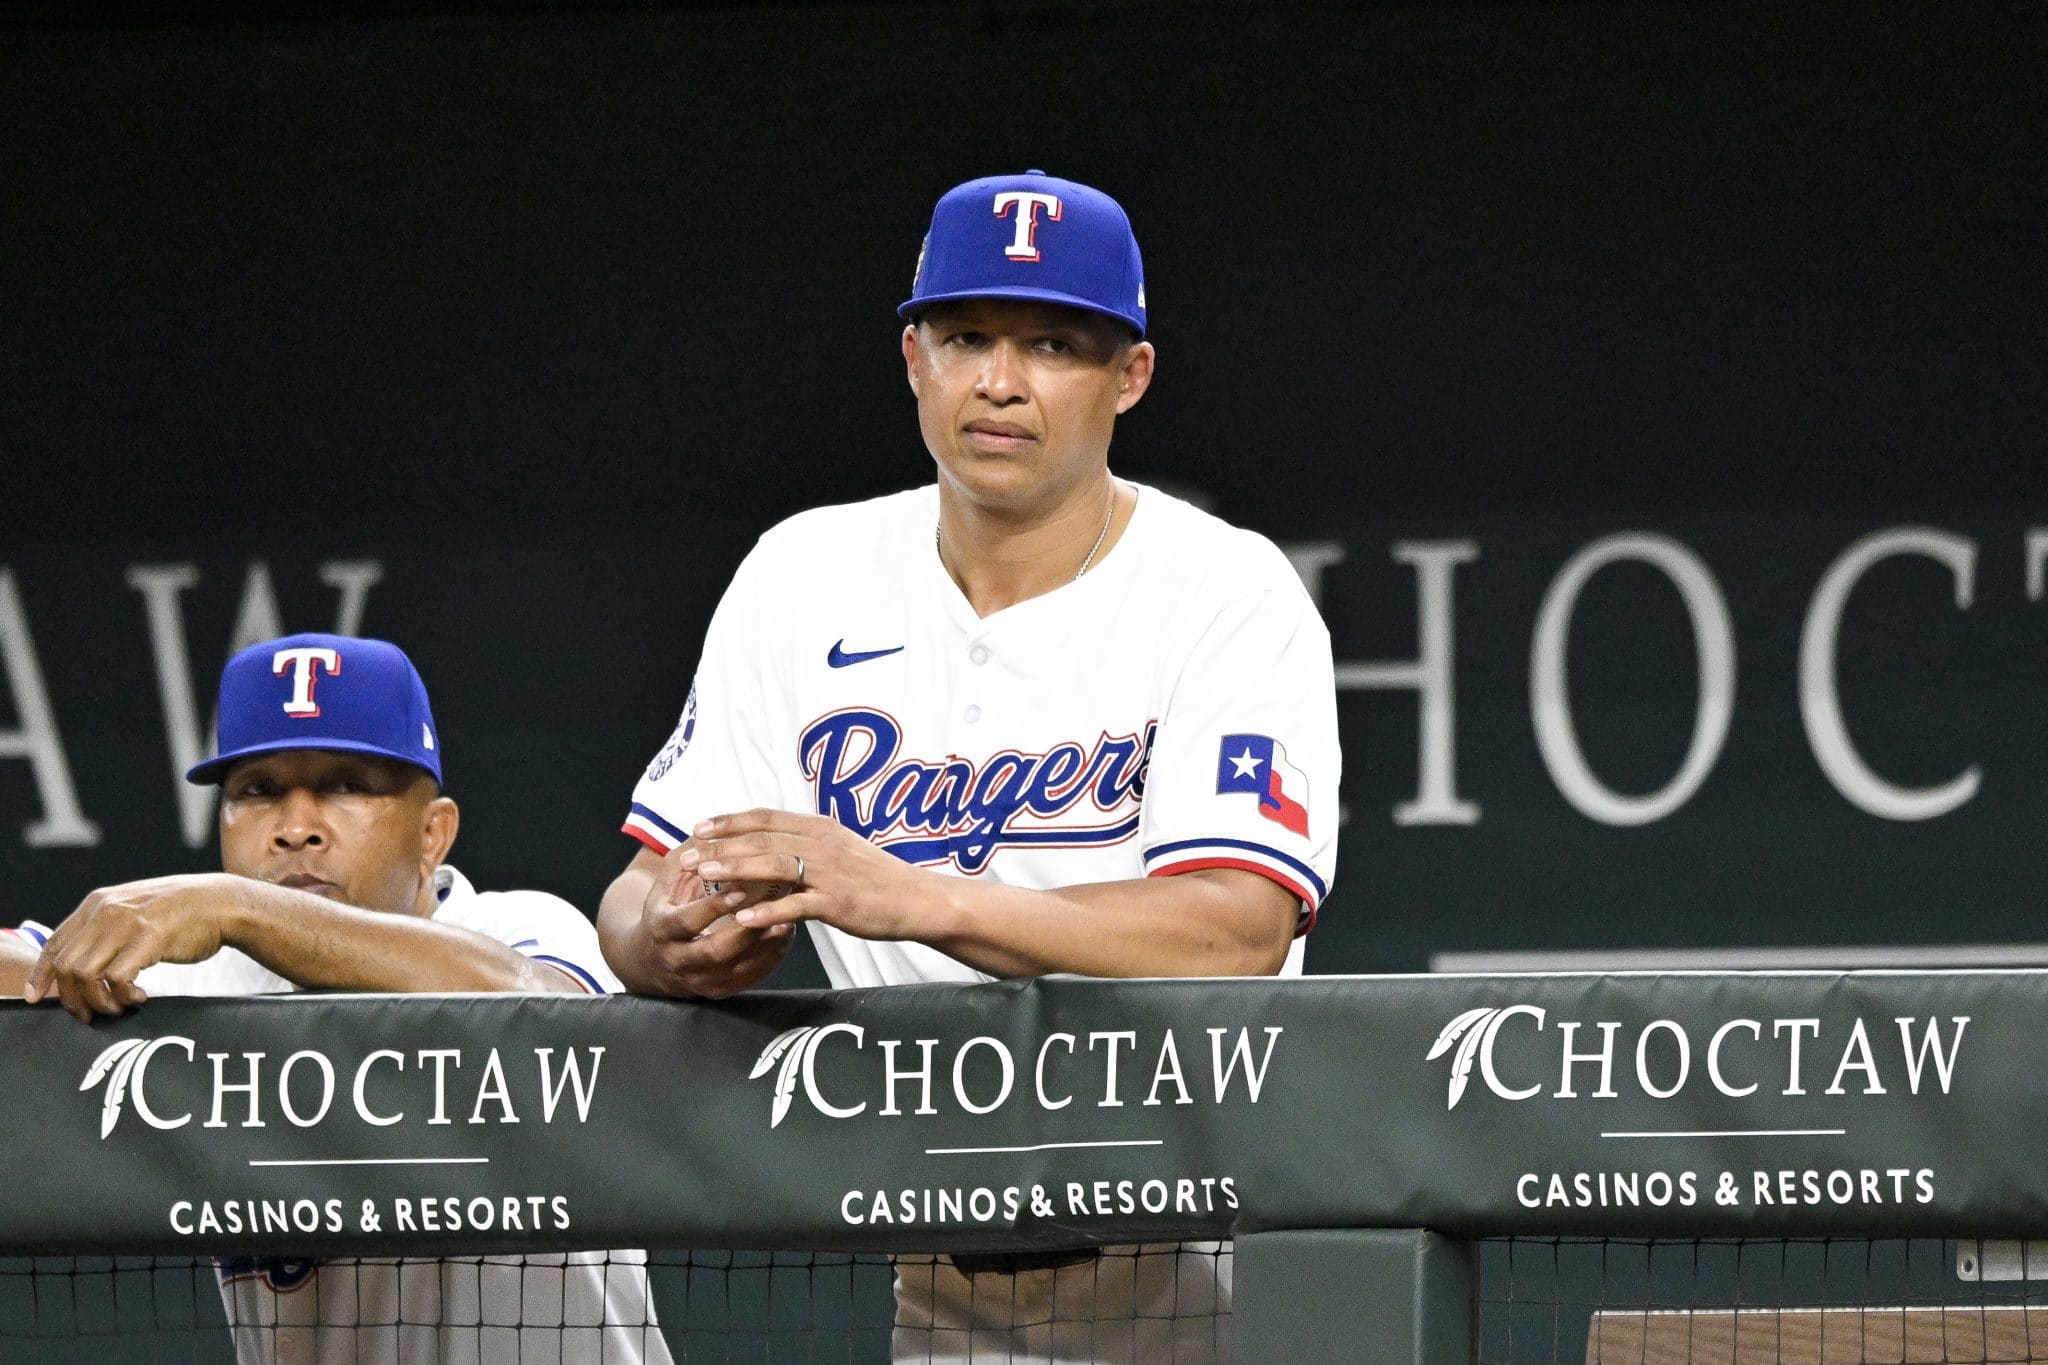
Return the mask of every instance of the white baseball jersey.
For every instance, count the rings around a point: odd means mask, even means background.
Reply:
[[[322,1261],[275,1257],[217,1258],[216,1265],[239,1360],[248,1365],[348,1365],[360,1361],[386,1365],[518,1365],[539,1360],[630,1365],[670,1365],[649,1294],[644,1250],[611,1251],[434,1259],[369,1258]],[[604,961],[591,923],[565,900],[537,891],[478,893],[456,869],[444,866],[436,871],[439,902],[433,919],[478,932],[562,971],[590,993],[609,994],[623,989]],[[199,964],[157,963],[137,976],[149,995],[229,997],[290,992],[298,987],[235,949],[225,949]],[[28,921],[16,931],[40,945],[51,931]]]
[[[1154,489],[1140,487],[1133,517],[1112,551],[1076,582],[979,618],[936,556],[937,489],[927,488],[801,514],[768,531],[742,564],[713,618],[683,718],[636,788],[624,830],[661,853],[680,843],[695,820],[759,806],[826,814],[909,862],[945,873],[1041,889],[1232,866],[1283,885],[1301,902],[1300,932],[1310,926],[1334,872],[1340,763],[1329,635],[1287,559],[1270,542]],[[922,943],[865,941],[813,922],[809,928],[834,987],[990,979]],[[1286,974],[1300,972],[1298,940]]]
[[[937,488],[928,487],[859,504],[808,511],[770,530],[742,564],[714,616],[682,721],[636,787],[625,831],[661,853],[681,842],[696,819],[761,806],[826,814],[912,864],[1039,889],[1226,867],[1249,870],[1287,887],[1302,909],[1284,974],[1300,974],[1301,944],[1334,873],[1340,763],[1329,635],[1290,564],[1272,543],[1156,490],[1140,487],[1134,514],[1113,551],[1072,584],[979,618],[936,556]],[[896,1360],[1207,1361],[1227,1353],[1232,1256],[1226,1243],[1106,1248],[1100,1258],[1060,1269],[966,1275],[945,1258],[898,1258]],[[870,942],[812,922],[809,928],[834,987],[990,979],[919,942]]]

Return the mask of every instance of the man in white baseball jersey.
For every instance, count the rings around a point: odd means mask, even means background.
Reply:
[[[459,810],[441,791],[441,748],[423,683],[404,653],[385,641],[306,634],[260,644],[236,654],[221,677],[218,756],[192,768],[188,781],[222,786],[219,825],[224,873],[159,877],[95,890],[54,932],[32,922],[0,937],[0,988],[35,1001],[54,998],[81,1020],[120,1014],[157,996],[243,996],[321,987],[368,991],[556,991],[601,994],[618,989],[588,921],[568,903],[539,891],[479,893],[444,859],[458,832]],[[217,1263],[227,1315],[243,1362],[517,1362],[532,1359],[666,1365],[670,1357],[655,1320],[642,1251],[598,1251],[555,1255],[317,1261],[286,1258],[222,1258]]]
[[[1329,636],[1289,563],[1273,544],[1156,490],[1112,477],[1106,461],[1115,418],[1143,398],[1154,373],[1138,248],[1121,207],[1097,190],[1035,172],[959,185],[936,206],[900,342],[937,484],[860,504],[806,511],[768,532],[739,568],[712,621],[680,725],[636,788],[624,829],[646,845],[606,893],[598,928],[609,960],[635,992],[721,996],[754,984],[776,966],[802,919],[836,987],[975,980],[1064,972],[1104,976],[1299,974],[1301,944],[1335,868],[1339,757]],[[1032,1257],[899,1262],[898,1359],[1209,1360],[1227,1344],[1228,1260],[1214,1245],[1048,1265]]]

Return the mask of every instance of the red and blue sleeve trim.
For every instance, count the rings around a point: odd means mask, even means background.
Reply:
[[[604,989],[590,972],[572,961],[544,953],[532,953],[532,960],[545,963],[560,970],[577,982],[586,992],[595,995],[607,994]]]
[[[541,946],[538,938],[529,938],[510,945],[515,951],[523,952],[533,960],[547,963],[569,975],[589,993],[600,995],[607,994],[591,973],[571,960],[532,950]]]
[[[1177,841],[1153,846],[1144,852],[1148,876],[1169,876],[1203,869],[1224,868],[1248,871],[1265,877],[1292,893],[1303,905],[1296,931],[1297,937],[1312,929],[1320,903],[1327,893],[1327,883],[1302,860],[1266,845],[1238,839],[1214,837]]]
[[[688,834],[642,803],[633,802],[621,831],[638,840],[654,851],[664,855],[689,839]]]

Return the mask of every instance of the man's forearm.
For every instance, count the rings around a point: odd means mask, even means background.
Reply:
[[[654,872],[637,859],[610,884],[601,900],[597,928],[600,945],[609,965],[629,991],[638,994],[658,994],[643,918],[643,906],[656,878]]]
[[[222,938],[280,976],[307,988],[402,992],[467,991],[542,992],[579,988],[563,973],[483,934],[419,917],[363,910],[292,889],[246,880],[235,889]]]
[[[990,975],[1016,977],[1062,972],[1106,977],[1267,975],[1283,968],[1299,919],[1300,903],[1292,891],[1251,870],[1209,866],[1166,878],[1138,878],[1044,890],[1003,885],[990,878],[961,878],[913,867],[825,816],[758,808],[704,820],[693,830],[697,842],[675,854],[679,871],[716,882],[794,881],[797,890],[786,898],[735,909],[738,923],[759,929],[808,918],[869,941],[916,941]]]
[[[1298,903],[1278,887],[1251,873],[1227,872],[1092,884],[1042,891],[948,877],[934,877],[933,900],[918,916],[926,926],[918,940],[983,972],[1000,977],[1020,977],[1062,972],[1101,977],[1273,975],[1283,965],[1291,942]]]
[[[1222,868],[1172,876],[1042,890],[895,868],[887,878],[856,893],[811,883],[798,896],[739,911],[739,924],[766,925],[805,915],[866,939],[920,942],[991,976],[1042,976],[1060,971],[1087,976],[1271,976],[1284,966],[1301,905],[1288,891],[1254,873]]]

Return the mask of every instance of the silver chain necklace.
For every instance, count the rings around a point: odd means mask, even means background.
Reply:
[[[1113,520],[1116,503],[1115,490],[1112,485],[1109,507],[1102,525],[1094,542],[1071,582],[1076,582],[1088,572],[1106,537],[1107,532]],[[935,521],[934,532],[935,551],[940,555],[943,564],[942,525]]]

